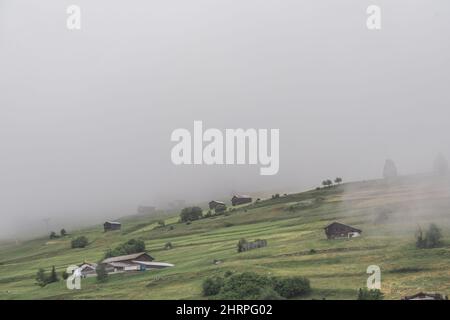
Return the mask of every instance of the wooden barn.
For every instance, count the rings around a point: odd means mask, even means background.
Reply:
[[[214,200],[209,202],[209,209],[213,210],[218,206],[225,206],[225,203],[220,201],[219,201]]]
[[[108,221],[104,223],[104,232],[112,231],[116,230],[120,230],[121,228],[121,223],[117,222]]]
[[[351,238],[360,236],[362,232],[362,230],[353,227],[337,222],[333,222],[324,228],[325,232],[326,235],[328,239],[345,238]]]
[[[252,201],[252,199],[250,196],[244,195],[234,195],[231,200],[233,206],[249,203],[253,202]]]

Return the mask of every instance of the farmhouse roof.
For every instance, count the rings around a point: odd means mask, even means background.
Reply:
[[[82,261],[84,262],[78,265],[79,267],[86,266],[92,266],[96,267],[97,265],[97,263],[93,263],[85,261]]]
[[[339,225],[343,226],[347,228],[353,232],[357,232],[361,233],[363,231],[361,230],[348,225],[342,223],[336,222],[334,222],[324,227],[324,229],[326,229],[333,225]]]
[[[120,222],[112,221],[106,221],[105,224],[108,224],[106,223],[111,224],[116,224],[120,225],[121,223]]]
[[[97,264],[84,264],[78,267],[82,270],[82,271],[86,269],[96,270]]]
[[[215,200],[211,200],[213,201],[210,201],[210,203],[225,204],[224,202]]]
[[[82,263],[77,266],[81,267],[85,265],[93,266],[96,267],[97,265],[96,263],[86,262],[88,261],[83,261]]]
[[[119,256],[108,258],[102,261],[102,263],[106,263],[119,262],[123,261],[134,260],[145,254],[150,256],[151,257],[148,253],[144,252],[139,252],[141,253],[138,253],[126,255]]]

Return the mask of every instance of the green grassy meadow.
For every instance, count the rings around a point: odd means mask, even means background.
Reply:
[[[121,219],[123,230],[104,233],[102,224],[77,231],[68,230],[69,236],[58,239],[43,238],[0,246],[0,299],[202,299],[201,284],[206,277],[223,274],[227,271],[237,272],[252,271],[267,275],[286,276],[300,275],[310,278],[312,293],[302,299],[356,299],[358,288],[365,286],[368,275],[365,271],[369,265],[379,265],[382,273],[382,291],[387,299],[396,299],[422,290],[450,294],[450,200],[447,181],[436,182],[426,178],[404,178],[390,184],[380,180],[345,184],[329,188],[298,193],[239,207],[225,215],[195,221],[190,224],[179,223],[177,212],[165,218],[166,226],[158,228],[154,217],[134,217]],[[42,288],[35,284],[36,271],[41,267],[49,271],[54,264],[60,276],[67,266],[87,261],[96,262],[102,258],[106,250],[132,238],[144,239],[148,252],[158,261],[172,263],[174,267],[160,270],[112,275],[106,283],[98,284],[95,278],[82,279],[82,290],[68,290],[63,280]],[[442,229],[443,245],[432,249],[416,249],[414,235],[418,226],[426,228],[429,223],[435,223]],[[327,241],[323,228],[335,220],[364,230],[360,238]],[[249,240],[266,239],[269,246],[237,254],[236,245],[240,237]],[[71,249],[70,241],[81,234],[89,238],[89,245],[82,249]],[[376,216],[383,210],[388,213],[388,220],[376,223]],[[164,244],[171,241],[174,249],[164,250]],[[213,264],[215,259],[222,263]]]

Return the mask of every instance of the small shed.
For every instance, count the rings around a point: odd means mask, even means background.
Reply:
[[[213,200],[209,202],[209,209],[213,210],[218,206],[225,206],[225,203],[220,201]]]
[[[108,221],[104,223],[104,232],[112,231],[116,230],[120,230],[121,228],[121,223],[118,222]]]
[[[253,202],[252,201],[252,199],[250,196],[244,195],[234,195],[231,200],[233,206],[249,203]]]
[[[362,230],[337,222],[333,222],[324,228],[325,232],[326,235],[328,239],[345,238],[351,238],[360,236],[362,232]]]

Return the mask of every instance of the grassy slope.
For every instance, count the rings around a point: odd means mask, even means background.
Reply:
[[[450,293],[450,248],[448,242],[450,214],[437,217],[435,213],[450,212],[449,198],[446,192],[441,192],[442,186],[420,181],[408,180],[389,187],[378,181],[354,183],[319,191],[315,190],[267,201],[234,211],[230,215],[196,221],[189,225],[177,223],[177,217],[166,219],[166,227],[154,229],[156,224],[148,218],[131,218],[123,220],[124,230],[117,232],[103,233],[101,226],[76,232],[66,238],[53,240],[38,239],[20,244],[0,247],[0,299],[190,299],[201,298],[201,282],[206,276],[221,275],[227,270],[238,272],[250,270],[266,274],[285,276],[292,275],[302,275],[310,278],[313,292],[308,298],[354,299],[358,288],[364,286],[367,278],[366,269],[371,264],[380,265],[382,272],[382,290],[390,300],[421,290]],[[48,269],[54,264],[60,274],[69,264],[78,264],[84,260],[97,262],[106,250],[132,238],[144,238],[149,252],[159,261],[174,263],[175,267],[162,270],[110,276],[107,283],[97,284],[94,278],[82,280],[82,290],[67,290],[63,281],[40,288],[33,283],[37,269],[41,267]],[[424,226],[438,219],[445,237],[442,248],[419,250],[414,247],[414,231],[419,223]],[[326,240],[322,228],[329,223],[336,220],[353,225],[363,230],[363,237],[349,240]],[[238,254],[236,250],[236,243],[242,236],[250,240],[258,238],[268,239],[268,247]],[[387,206],[394,209],[387,223],[379,225],[373,223],[377,210]],[[91,242],[85,249],[70,249],[70,239],[80,235],[86,235]],[[405,219],[405,214],[415,215],[420,211],[428,212],[430,207],[434,213],[424,218]],[[170,240],[175,249],[163,250],[164,244]],[[296,211],[286,210],[289,206],[301,203]],[[224,262],[218,265],[211,263],[215,258]],[[314,249],[317,253],[311,254],[309,249]]]

